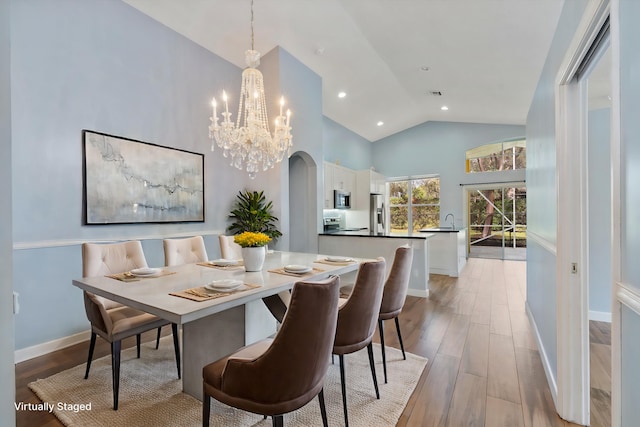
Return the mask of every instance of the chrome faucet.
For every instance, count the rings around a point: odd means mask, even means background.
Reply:
[[[446,223],[447,220],[450,215],[452,218],[451,229],[454,230],[455,228],[455,218],[453,214],[452,213],[448,213],[445,217],[444,222]]]

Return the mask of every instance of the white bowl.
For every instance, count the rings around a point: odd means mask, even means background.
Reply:
[[[137,268],[139,269],[134,269],[129,272],[134,276],[142,277],[147,276],[151,276],[160,273],[161,269],[159,268]]]
[[[237,260],[229,259],[216,259],[208,262],[212,265],[219,266],[230,266],[237,265],[238,261]]]
[[[350,262],[354,260],[351,258],[335,256],[329,256],[325,258],[326,261],[333,262]]]
[[[293,273],[306,273],[311,271],[312,269],[311,267],[303,265],[286,265],[284,268],[285,271]]]
[[[239,280],[229,279],[224,279],[222,280],[217,280],[205,285],[205,289],[216,291],[231,291],[236,289],[243,285],[243,282]]]

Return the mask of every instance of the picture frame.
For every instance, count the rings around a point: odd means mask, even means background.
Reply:
[[[204,222],[204,154],[197,153],[89,130],[82,130],[83,148],[83,225],[153,223]]]

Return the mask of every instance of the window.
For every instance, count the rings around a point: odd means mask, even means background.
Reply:
[[[440,184],[439,177],[430,177],[412,178],[400,180],[394,180],[389,182],[390,233],[412,233],[424,228],[433,228],[439,226],[440,210]]]
[[[466,151],[466,167],[467,173],[486,172],[502,171],[520,169],[526,168],[526,140],[522,139],[505,141],[485,145]]]

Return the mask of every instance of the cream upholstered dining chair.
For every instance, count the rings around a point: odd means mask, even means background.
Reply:
[[[226,259],[230,259],[237,260],[242,259],[242,255],[241,246],[234,241],[234,236],[219,235],[219,241],[221,253],[222,258]]]
[[[208,259],[203,237],[201,236],[193,236],[195,237],[176,239],[164,239],[163,242],[165,265],[168,266],[172,266],[207,261]]]
[[[378,321],[378,325],[382,355],[385,384],[387,381],[387,372],[384,333],[384,320],[395,319],[396,329],[404,360],[406,360],[406,356],[403,344],[398,317],[403,308],[406,298],[410,275],[413,256],[413,249],[407,246],[403,246],[396,249],[392,266],[384,286],[383,294]]]
[[[192,236],[194,237],[175,239],[164,239],[163,242],[165,266],[171,266],[208,261],[208,257],[202,236]],[[158,349],[161,335],[161,328],[158,328],[156,343],[156,349]]]
[[[272,417],[273,426],[283,426],[283,414],[298,410],[318,395],[324,427],[328,425],[324,402],[323,387],[336,330],[339,292],[339,277],[333,276],[322,281],[315,282],[301,281],[294,285],[288,310],[281,326],[274,338],[261,341],[241,349],[237,352],[203,367],[203,427],[209,427],[211,397],[225,404],[247,411]]]
[[[380,399],[373,357],[372,339],[375,332],[377,318],[379,314],[382,297],[386,264],[384,258],[380,257],[375,261],[364,262],[360,265],[352,291],[348,299],[339,302],[338,320],[332,354],[339,356],[340,370],[345,426],[349,427],[348,418],[345,376],[344,355],[353,353],[367,346],[370,366],[376,395]]]
[[[86,380],[89,374],[97,335],[99,335],[111,344],[113,395],[114,410],[118,410],[118,400],[120,376],[120,363],[121,343],[122,339],[136,335],[137,357],[140,358],[140,349],[141,333],[158,328],[169,323],[165,320],[150,314],[107,299],[83,290],[86,315],[91,325],[91,337],[85,377]],[[84,243],[82,247],[83,277],[92,277],[126,272],[136,268],[148,267],[140,241],[129,241],[115,244],[98,244]],[[180,379],[180,358],[177,327],[174,323],[172,328],[176,361],[178,373]]]

